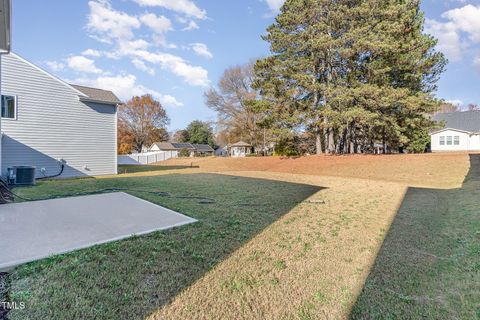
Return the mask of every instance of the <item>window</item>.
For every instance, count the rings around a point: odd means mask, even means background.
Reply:
[[[460,137],[458,136],[454,136],[454,145],[459,145],[460,143]]]
[[[2,98],[1,105],[1,116],[2,118],[6,118],[15,119],[16,117],[16,98],[13,96],[6,96],[2,95],[1,98]]]
[[[440,145],[445,145],[445,136],[441,136],[438,138],[440,138],[439,143],[440,141]]]
[[[452,145],[452,136],[447,136],[447,145]]]

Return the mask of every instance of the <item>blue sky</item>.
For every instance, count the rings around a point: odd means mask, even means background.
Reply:
[[[124,101],[133,95],[152,93],[166,108],[171,119],[170,130],[183,128],[191,121],[196,119],[214,121],[216,115],[204,105],[203,92],[210,86],[216,84],[224,69],[268,54],[268,44],[260,40],[267,26],[273,22],[273,17],[284,0],[246,0],[236,1],[202,0],[103,0],[80,1],[50,0],[45,1],[13,0],[13,48],[16,53],[67,81],[73,83],[99,87],[112,90]],[[427,31],[439,38],[439,47],[450,60],[447,71],[442,77],[439,88],[438,97],[463,105],[480,102],[480,0],[425,0],[422,5],[427,18],[426,25]]]

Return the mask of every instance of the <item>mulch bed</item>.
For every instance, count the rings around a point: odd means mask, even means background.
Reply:
[[[0,204],[10,203],[14,201],[14,199],[12,195],[9,191],[7,187],[1,183],[0,184]]]

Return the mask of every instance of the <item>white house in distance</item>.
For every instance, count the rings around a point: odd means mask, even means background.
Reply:
[[[465,151],[480,151],[480,111],[466,111],[464,112],[441,113],[434,116],[432,120],[439,121],[443,121],[445,125],[443,129],[430,133],[431,137],[431,148],[432,152]]]
[[[209,156],[214,155],[214,151],[215,151],[212,147],[207,144],[196,144],[186,143],[164,142],[155,142],[149,149],[150,152],[160,151],[167,152],[177,152],[177,156],[180,151],[185,150],[189,152],[191,156]]]
[[[228,146],[228,150],[231,157],[245,157],[250,154],[252,153],[252,145],[249,144],[243,141],[238,142]]]
[[[35,166],[37,178],[59,174],[62,162],[64,167],[61,177],[66,177],[117,174],[117,105],[121,102],[112,92],[98,89],[72,85],[66,83],[15,54],[2,55],[1,70],[2,91],[1,108],[1,174],[6,176],[8,168],[15,166]]]

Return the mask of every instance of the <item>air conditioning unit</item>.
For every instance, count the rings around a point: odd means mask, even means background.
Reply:
[[[7,169],[8,176],[8,180],[9,184],[18,185],[34,185],[35,183],[35,167],[31,166],[16,166]]]

